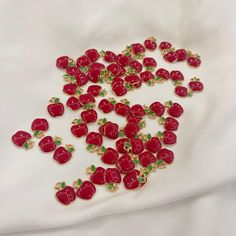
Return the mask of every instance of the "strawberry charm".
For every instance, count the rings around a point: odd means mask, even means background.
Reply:
[[[81,94],[79,97],[80,104],[84,105],[91,104],[95,103],[95,99],[91,94],[87,93],[85,94]]]
[[[188,90],[186,87],[182,86],[176,86],[175,89],[175,94],[179,95],[177,96],[183,97],[192,96],[192,95]]]
[[[129,90],[132,90],[133,88],[137,88],[141,87],[142,82],[138,75],[133,74],[131,75],[127,75],[125,78],[125,88]]]
[[[124,66],[124,67],[129,65],[131,61],[131,57],[129,56],[124,55],[122,54],[118,54],[116,58],[116,61],[119,65]]]
[[[156,60],[153,58],[149,57],[145,57],[143,60],[143,66],[148,70],[152,71],[157,65]]]
[[[70,67],[73,67],[75,63],[72,59],[67,56],[62,56],[58,58],[57,58],[56,62],[56,66],[61,69],[66,69]]]
[[[110,139],[117,139],[118,137],[118,132],[119,126],[115,123],[113,123],[109,121],[107,122],[108,121],[104,118],[105,119],[100,119],[98,122],[99,125],[101,125],[99,129],[99,132],[103,135]]]
[[[177,140],[177,136],[172,132],[167,130],[163,132],[158,132],[157,135],[165,145],[171,145],[175,144]]]
[[[167,111],[170,116],[171,114],[171,116],[176,118],[180,117],[183,113],[184,111],[181,105],[177,103],[173,103],[172,101],[169,101],[165,103],[165,105],[168,109]]]
[[[129,47],[127,47],[127,49],[128,53],[131,49],[131,51],[137,59],[141,59],[144,55],[145,49],[143,45],[139,43],[134,43]]]
[[[106,95],[106,91],[101,89],[103,88],[99,85],[90,85],[87,90],[87,93],[90,94],[95,97],[100,96],[104,96]]]
[[[76,111],[80,109],[82,106],[80,103],[79,99],[76,97],[73,96],[69,97],[66,103],[66,106],[70,108],[72,111]]]
[[[201,80],[195,77],[191,79],[191,82],[189,82],[189,86],[192,92],[200,92],[202,91],[204,87],[202,83],[202,82],[199,81]]]
[[[118,158],[118,159],[116,163],[117,168],[119,169],[121,173],[127,173],[133,170],[134,170],[135,166],[134,162],[133,161],[130,156],[131,155],[125,154]]]
[[[130,103],[128,101],[124,101],[126,102],[124,103],[119,102],[115,104],[115,110],[116,114],[117,114],[124,117],[128,116],[130,112],[130,108],[128,104]]]
[[[47,108],[47,109],[49,113],[52,117],[55,117],[63,115],[64,111],[64,105],[61,103],[60,102],[59,98],[58,98],[52,97],[54,98],[51,98],[50,102],[52,103],[48,105]]]
[[[147,113],[154,112],[154,114],[160,117],[164,114],[165,110],[165,106],[161,103],[159,102],[155,102],[151,104],[149,108],[149,110],[147,110]],[[153,113],[149,114],[152,115],[152,114]]]
[[[86,143],[91,145],[100,146],[102,145],[103,141],[102,135],[99,133],[95,132],[92,132],[88,133],[88,134],[86,138]]]
[[[21,131],[17,131],[12,137],[12,141],[16,146],[21,147],[22,147],[27,150],[33,147],[33,142],[30,140],[32,136],[28,132],[20,130]]]
[[[139,154],[139,162],[143,167],[147,167],[148,166],[151,164],[156,162],[156,158],[155,157],[152,153],[148,151],[144,151],[143,153]]]
[[[90,179],[90,181],[94,184],[101,185],[105,184],[104,176],[105,170],[103,167],[96,167],[93,165],[92,165],[88,168],[87,169],[87,173],[90,174],[91,174]]]
[[[149,133],[147,136],[147,141],[145,143],[145,149],[150,152],[152,153],[156,153],[161,149],[162,145],[159,139],[157,138],[159,137],[152,137]]]
[[[172,131],[176,131],[178,129],[179,123],[175,118],[171,117],[167,117],[167,118],[162,117],[159,119],[159,123],[162,125],[164,125],[165,130]]]
[[[134,170],[128,173],[124,176],[123,181],[125,188],[129,190],[132,190],[140,188],[142,184],[139,180],[140,171],[138,170]]]
[[[165,162],[163,163],[170,164],[173,162],[174,158],[174,153],[172,151],[165,148],[162,149],[158,152],[157,157],[156,157],[158,161],[161,160]]]
[[[34,119],[31,125],[32,132],[33,130],[34,132],[33,136],[38,138],[42,138],[44,136],[44,132],[48,131],[49,125],[47,120],[43,118],[38,118]]]
[[[187,56],[187,51],[184,49],[179,49],[175,51],[175,52],[177,56],[177,61],[183,61],[187,59],[188,55]]]
[[[169,71],[163,68],[159,68],[156,72],[157,73],[155,73],[157,77],[160,82],[164,80],[168,80],[170,78],[170,74]]]
[[[170,49],[172,46],[172,44],[168,42],[164,41],[162,41],[159,46],[160,49],[163,50]]]
[[[118,152],[114,149],[110,147],[108,147],[105,151],[101,157],[101,160],[106,164],[115,164],[118,158]]]
[[[154,37],[150,37],[144,41],[144,44],[145,48],[151,51],[154,51],[157,47],[156,39]]]
[[[183,81],[184,80],[184,76],[183,75],[180,71],[176,70],[175,71],[171,71],[170,75],[170,79],[175,82],[176,81]]]
[[[122,96],[126,94],[127,92],[127,88],[123,85],[119,85],[115,87],[113,85],[112,90],[116,96]]]
[[[88,110],[81,112],[81,116],[82,120],[86,123],[89,123],[96,122],[97,118],[97,112],[93,109],[88,109]]]
[[[87,181],[83,181],[80,179],[76,180],[78,181],[74,181],[73,186],[76,190],[77,188],[76,195],[80,198],[86,200],[90,200],[92,198],[96,191],[96,189],[95,185],[91,182],[86,180]]]
[[[199,67],[201,63],[200,56],[196,54],[191,53],[193,52],[188,51],[188,56],[187,61],[188,65],[195,68]]]
[[[131,152],[134,154],[141,154],[139,153],[143,152],[144,148],[144,145],[142,140],[138,138],[131,138],[129,141],[131,148]]]
[[[104,112],[105,113],[109,113],[114,110],[114,104],[117,102],[112,98],[110,99],[102,99],[99,103],[98,108]]]
[[[128,152],[127,149],[127,145],[125,144],[129,143],[129,139],[127,138],[120,138],[122,139],[118,139],[116,142],[116,149],[119,153],[126,154]]]
[[[70,84],[65,84],[63,87],[63,92],[68,95],[75,95],[77,92],[77,88],[78,88],[77,84],[68,83]]]
[[[104,176],[105,182],[107,186],[107,188],[109,191],[114,192],[118,190],[118,185],[121,181],[121,176],[120,171],[116,168],[107,168],[105,171]]]
[[[57,148],[55,147],[61,144],[61,138],[57,137],[54,138],[54,139],[50,136],[46,136],[42,138],[39,143],[39,146],[42,152],[46,152],[45,153],[54,151]]]
[[[137,118],[142,118],[146,114],[144,109],[140,104],[136,104],[132,106],[130,110],[132,115]]]
[[[74,153],[74,149],[73,145],[67,145],[64,147],[61,146],[57,148],[56,149],[54,153],[53,158],[56,162],[60,164],[64,164],[70,160],[72,156],[73,151]]]
[[[140,130],[142,128],[145,126],[143,122],[135,123],[137,122],[133,123],[135,122],[128,122],[124,128],[124,134],[129,138],[134,138],[136,135]]]
[[[110,62],[109,63],[117,61],[116,60],[116,54],[114,52],[110,51],[101,51],[100,54],[106,62]]]
[[[151,71],[145,71],[140,73],[140,77],[143,82],[146,82],[151,85],[152,84],[154,83],[154,79],[155,77]]]
[[[143,67],[141,63],[136,60],[132,60],[134,61],[131,61],[129,65],[130,67],[130,69],[128,69],[128,73],[131,74],[135,73],[139,73],[141,72]]]
[[[90,65],[91,63],[91,62],[90,58],[86,55],[83,55],[81,56],[77,59],[76,64],[78,67],[85,67]]]
[[[80,138],[78,137],[86,136],[88,132],[88,128],[85,122],[84,124],[83,122],[80,118],[80,120],[76,119],[72,121],[73,126],[71,127],[71,131],[74,136]]]
[[[55,189],[58,190],[55,195],[57,200],[62,204],[64,205],[68,205],[73,202],[76,198],[76,195],[74,189],[70,186],[66,186],[65,182],[60,182],[56,184]]]
[[[88,49],[85,53],[90,60],[91,61],[93,62],[98,60],[100,56],[100,55],[96,49]]]
[[[176,61],[177,60],[177,56],[176,52],[172,49],[168,50],[166,50],[166,53],[164,49],[163,53],[164,51],[164,59],[168,62],[172,63]]]

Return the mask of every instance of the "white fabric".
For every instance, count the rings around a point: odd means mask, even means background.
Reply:
[[[231,236],[236,235],[235,223],[236,213],[236,156],[235,139],[236,125],[235,88],[236,23],[235,0],[226,1],[214,0],[198,1],[181,0],[171,1],[161,0],[139,1],[135,0],[125,1],[118,0],[80,1],[73,0],[49,1],[8,1],[0,0],[0,79],[1,83],[0,102],[0,137],[0,235],[55,235],[59,236],[88,235],[150,235],[173,236],[177,235],[188,236]],[[101,164],[96,155],[90,154],[85,150],[84,140],[75,140],[69,132],[70,122],[77,116],[68,110],[62,118],[51,119],[45,109],[50,96],[59,96],[64,102],[67,98],[60,92],[63,84],[62,72],[55,68],[55,58],[65,54],[75,58],[89,48],[110,49],[118,52],[133,41],[141,42],[149,35],[156,36],[159,40],[169,40],[177,47],[188,48],[200,54],[203,62],[201,67],[196,70],[191,69],[184,63],[168,64],[163,61],[158,50],[152,54],[157,59],[159,66],[182,70],[187,78],[195,76],[202,78],[205,85],[205,91],[189,99],[181,99],[174,96],[172,83],[167,83],[150,88],[146,86],[126,96],[132,103],[137,102],[149,104],[156,100],[164,101],[171,99],[179,102],[185,107],[185,114],[180,120],[180,128],[178,132],[178,144],[173,148],[176,158],[173,165],[152,175],[147,185],[141,191],[128,191],[121,189],[115,194],[109,193],[99,186],[95,198],[89,202],[78,200],[68,207],[63,207],[54,200],[54,183],[63,179],[69,184],[78,177],[86,178],[85,169],[90,163]],[[63,137],[63,142],[75,144],[76,151],[71,162],[63,166],[56,165],[51,154],[42,154],[36,145],[32,150],[26,152],[15,147],[10,140],[12,134],[19,129],[30,130],[30,122],[37,117],[47,117],[50,123],[49,134]],[[149,131],[154,131],[153,124],[149,121]],[[111,115],[111,119],[117,119],[116,115]],[[93,124],[89,130],[97,128]]]

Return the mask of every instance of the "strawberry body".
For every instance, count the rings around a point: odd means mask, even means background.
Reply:
[[[92,198],[96,191],[96,188],[92,182],[88,181],[84,181],[81,186],[80,185],[77,191],[76,190],[76,195],[80,198],[86,200],[88,200]]]
[[[87,76],[88,80],[94,83],[97,83],[99,80],[101,73],[101,69],[97,67],[92,67],[91,69],[91,66],[87,74]]]
[[[178,129],[179,123],[177,120],[172,117],[168,117],[166,118],[165,119],[164,128],[169,131],[176,131]]]
[[[82,120],[86,123],[91,123],[96,121],[97,119],[97,113],[94,109],[91,109],[81,112],[81,116]]]
[[[95,103],[95,99],[94,98],[91,94],[87,93],[83,94],[82,93],[79,97],[80,104],[85,105],[89,103]]]
[[[74,190],[71,186],[67,186],[65,187],[56,193],[56,197],[58,201],[64,205],[68,205],[76,199],[76,195]]]
[[[125,154],[120,157],[118,159],[116,164],[121,173],[128,173],[133,170],[134,170],[135,166],[135,165],[131,158],[128,154]]]
[[[130,138],[134,138],[136,134],[140,131],[140,128],[138,123],[128,122],[124,128],[124,132],[127,137]]]
[[[130,190],[139,189],[137,188],[141,187],[141,183],[139,182],[138,177],[140,173],[140,171],[136,170],[134,170],[130,172],[125,175],[123,179],[123,182],[126,189]]]
[[[106,51],[104,55],[104,57],[103,57],[106,62],[115,62],[116,60],[116,54],[114,52],[110,51]]]
[[[188,57],[187,61],[189,65],[195,68],[200,66],[201,62],[200,58],[193,56],[189,56],[191,57]]]
[[[174,153],[172,151],[165,148],[164,148],[160,150],[157,155],[157,160],[163,160],[165,163],[170,164],[173,162],[174,158]]]
[[[156,77],[152,74],[153,73],[149,71],[145,71],[140,73],[140,78],[141,78],[143,82],[147,82],[155,78]]]
[[[152,137],[150,140],[146,141],[145,146],[145,147],[149,152],[156,153],[160,150],[162,146],[160,140],[159,141],[158,137]]]
[[[62,56],[58,58],[57,58],[56,62],[56,66],[61,69],[68,69],[66,68],[70,67],[70,61],[72,61],[72,59],[71,59],[67,56]]]
[[[103,167],[96,167],[95,171],[94,171],[90,177],[90,181],[94,184],[101,185],[105,184],[104,176],[105,170]]]
[[[65,84],[63,87],[63,92],[67,94],[68,95],[72,95],[76,94],[77,88],[78,88],[77,84],[73,84],[69,83],[71,84]]]
[[[152,153],[148,151],[144,151],[143,153],[139,154],[139,160],[140,164],[144,167],[146,167],[155,162],[156,162],[156,158],[155,157]]]
[[[72,126],[71,129],[72,134],[76,137],[81,137],[87,135],[88,131],[88,128],[86,124],[84,123],[80,123],[82,124],[77,124]]]
[[[169,62],[172,63],[176,61],[177,60],[177,56],[175,52],[173,51],[171,51],[164,54],[164,59]]]
[[[129,66],[134,69],[136,73],[140,73],[141,72],[143,67],[141,63],[136,60],[134,60],[130,62]]]
[[[31,125],[31,129],[34,131],[47,131],[49,127],[48,121],[46,119],[42,118],[37,118],[34,120],[33,121]]]
[[[25,146],[23,145],[26,144],[28,140],[30,140],[32,136],[28,132],[20,130],[21,131],[17,131],[12,137],[12,140],[15,145],[19,147]]]
[[[129,65],[131,61],[131,57],[129,56],[124,55],[122,54],[118,54],[116,58],[116,61],[119,65],[124,66],[124,67]]]
[[[100,56],[97,50],[95,49],[89,49],[84,53],[87,55],[91,62],[97,61]]]
[[[104,175],[105,181],[107,184],[112,183],[120,183],[121,181],[121,176],[120,171],[116,168],[107,168],[105,171]]]
[[[142,140],[138,138],[131,138],[129,142],[130,142],[131,146],[131,152],[134,154],[138,154],[142,153],[144,149],[144,145]]]
[[[175,94],[176,94],[181,97],[187,97],[188,95],[188,89],[184,86],[176,86],[175,89]]]
[[[130,112],[130,107],[128,105],[121,103],[116,103],[115,106],[115,112],[119,115],[123,116],[123,117],[127,116]]]
[[[102,99],[99,103],[99,106],[98,104],[99,109],[101,109],[104,113],[108,113],[114,110],[114,106],[110,101],[106,99]]]
[[[130,112],[131,110],[131,113],[134,117],[138,118],[142,118],[146,114],[143,108],[140,104],[136,104],[132,106]]]
[[[126,79],[124,79],[126,83],[130,84],[132,87],[137,88],[141,87],[142,82],[138,75],[132,74],[134,75],[129,75],[124,78]]]
[[[52,117],[55,117],[63,115],[64,111],[64,105],[61,103],[60,103],[58,98],[53,98],[49,101],[53,103],[51,105],[50,103],[47,107],[47,109],[49,113]]]
[[[202,83],[203,82],[197,81],[191,81],[190,83],[189,81],[189,86],[193,92],[201,92],[202,91],[204,87]]]
[[[168,42],[164,41],[162,41],[159,46],[160,49],[163,50],[170,49],[172,46],[172,44]]]
[[[157,47],[157,43],[156,43],[154,38],[149,38],[151,39],[146,39],[144,42],[144,44],[145,48],[151,51],[154,51]]]
[[[78,67],[82,67],[89,66],[91,63],[91,61],[87,55],[82,55],[84,56],[80,56],[77,60],[76,64]]]
[[[156,76],[162,79],[167,80],[170,78],[170,74],[169,71],[163,68],[159,68],[156,72]]]
[[[170,76],[170,78],[174,81],[183,81],[184,80],[184,76],[183,75],[180,71],[176,70],[177,71],[171,71]]]
[[[155,102],[150,105],[150,110],[154,112],[157,116],[161,117],[164,113],[165,111],[165,107],[162,103],[158,102]]]
[[[40,140],[39,145],[40,148],[42,152],[46,152],[45,153],[54,151],[56,148],[56,144],[54,139],[50,136],[46,136]]]
[[[55,153],[54,151],[53,159],[59,163],[59,164],[63,164],[67,162],[71,159],[72,155],[72,153],[64,147],[60,146],[61,147],[56,148]]]
[[[88,133],[88,134],[86,138],[86,142],[87,144],[91,144],[97,146],[101,146],[103,142],[103,139],[101,134],[96,132],[92,132]]]
[[[145,51],[145,49],[143,45],[139,43],[134,43],[131,45],[131,49],[134,55],[139,56],[141,56]]]
[[[153,58],[149,57],[145,57],[143,60],[143,66],[147,67],[148,68],[153,68],[157,66],[156,60]]]
[[[129,139],[127,138],[121,138],[122,139],[118,139],[116,142],[116,149],[119,153],[126,154],[127,152],[127,150],[125,148],[125,143],[129,142]]]
[[[105,152],[102,156],[101,159],[104,163],[109,164],[115,164],[118,158],[118,153],[115,149],[108,147]]]
[[[77,85],[79,86],[83,86],[84,85],[88,82],[88,78],[87,75],[81,72],[77,73],[76,72],[73,76],[75,77]]]
[[[80,103],[79,99],[73,96],[69,97],[66,103],[66,106],[70,108],[71,110],[75,111],[81,108],[82,106]]]
[[[188,55],[187,56],[187,51],[184,49],[179,49],[175,51],[175,52],[177,56],[177,61],[183,61],[187,59]]]
[[[167,111],[169,115],[173,116],[171,117],[176,117],[176,118],[180,117],[183,113],[184,111],[181,105],[177,103],[173,103],[168,109]]]
[[[106,136],[108,138],[113,139],[117,139],[118,135],[118,131],[119,127],[116,123],[108,122],[106,124],[102,125],[99,129],[99,130],[101,134]]]

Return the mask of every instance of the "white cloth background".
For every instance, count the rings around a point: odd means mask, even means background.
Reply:
[[[173,1],[159,0],[133,0],[65,1],[0,0],[0,136],[0,235],[55,235],[59,236],[88,235],[115,235],[206,236],[236,236],[235,220],[236,216],[236,149],[235,144],[236,122],[235,92],[236,86],[236,69],[235,65],[236,45],[236,1],[207,0],[203,1],[177,0]],[[160,66],[184,71],[186,78],[197,75],[205,82],[205,90],[191,99],[181,99],[174,96],[171,82],[151,88],[146,86],[126,96],[131,102],[150,103],[156,100],[164,101],[172,99],[181,103],[185,109],[185,114],[180,120],[180,128],[178,132],[178,143],[174,148],[176,158],[174,164],[165,170],[153,174],[148,184],[140,191],[126,191],[122,189],[114,195],[100,188],[92,201],[87,202],[78,200],[69,207],[63,207],[55,201],[53,185],[60,180],[65,180],[69,184],[78,177],[85,178],[85,167],[91,163],[100,164],[96,156],[85,151],[84,140],[75,140],[69,132],[70,122],[75,117],[74,113],[67,111],[63,117],[51,120],[46,111],[46,106],[50,96],[59,96],[64,102],[66,98],[60,91],[63,84],[62,72],[55,68],[55,58],[65,54],[75,58],[83,53],[87,48],[111,49],[117,52],[132,42],[141,42],[151,34],[159,40],[169,40],[177,47],[188,48],[201,55],[203,63],[198,70],[189,69],[184,62],[170,65],[162,61],[159,50],[154,55]],[[62,136],[65,143],[73,143],[77,149],[72,161],[64,166],[56,165],[51,156],[40,153],[37,146],[28,152],[15,148],[9,139],[16,130],[23,129],[30,130],[30,122],[37,117],[47,117],[51,125],[49,134]]]

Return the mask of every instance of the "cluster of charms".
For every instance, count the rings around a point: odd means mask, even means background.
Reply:
[[[67,206],[78,197],[84,199],[91,199],[96,191],[95,185],[105,185],[109,191],[115,192],[122,181],[126,189],[138,189],[146,183],[149,175],[157,169],[161,169],[172,163],[174,159],[174,153],[165,147],[176,143],[177,137],[174,132],[178,129],[179,123],[177,119],[182,115],[184,110],[180,104],[168,101],[163,104],[157,100],[150,105],[135,104],[131,105],[127,99],[117,101],[113,98],[104,98],[99,101],[97,108],[105,114],[114,112],[119,116],[125,118],[127,122],[122,128],[117,124],[104,118],[99,119],[96,109],[96,98],[108,94],[101,85],[105,83],[109,84],[114,95],[123,96],[128,92],[141,87],[144,82],[150,86],[170,80],[174,83],[176,96],[184,97],[191,96],[196,92],[203,91],[203,85],[198,78],[192,78],[187,87],[183,86],[184,76],[180,71],[169,71],[163,68],[156,69],[157,63],[153,57],[145,57],[145,51],[153,51],[158,48],[162,51],[164,60],[170,63],[186,61],[192,67],[197,68],[201,63],[200,56],[184,49],[175,49],[170,42],[161,42],[158,47],[155,38],[149,37],[143,44],[134,43],[127,47],[119,54],[109,51],[103,51],[99,52],[95,49],[89,49],[75,61],[71,57],[63,56],[57,59],[56,66],[66,72],[63,77],[66,83],[63,87],[63,92],[69,96],[66,102],[66,106],[73,111],[81,110],[79,119],[74,119],[71,128],[71,132],[76,138],[85,137],[88,151],[99,155],[102,162],[107,165],[114,165],[108,168],[90,166],[86,171],[90,175],[89,180],[82,181],[81,179],[76,180],[70,187],[63,182],[58,182],[55,187],[57,200]],[[49,130],[48,121],[44,118],[37,118],[31,123],[32,134],[22,130],[18,131],[12,136],[12,140],[15,145],[27,149],[33,147],[32,136],[40,139],[38,145],[42,152],[53,152],[53,159],[60,164],[65,164],[70,160],[75,149],[69,144],[62,146],[61,138],[43,135]],[[158,120],[165,130],[154,135],[141,133],[141,129],[145,127],[144,117]],[[64,104],[60,102],[59,98],[53,97],[47,107],[48,113],[53,117],[63,116],[65,108]],[[114,147],[106,147],[102,144],[104,138],[116,141]],[[98,122],[99,127],[98,131],[88,131],[88,124]],[[94,84],[88,86],[86,92],[81,88],[89,82]],[[97,61],[103,58],[103,63]]]

